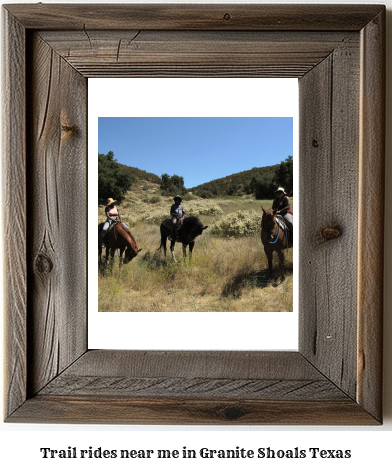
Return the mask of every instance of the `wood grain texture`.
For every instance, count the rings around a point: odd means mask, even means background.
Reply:
[[[346,395],[328,380],[321,381],[309,380],[296,380],[262,379],[258,378],[252,379],[209,379],[205,377],[167,377],[151,378],[151,376],[130,378],[125,377],[81,376],[75,376],[61,375],[53,382],[43,389],[40,395],[84,396],[95,396],[98,390],[101,396],[108,396],[127,397],[136,399],[143,397],[150,397],[155,399],[166,398],[181,399],[197,397],[203,399],[225,398],[232,400],[240,399],[265,400],[301,400],[326,400],[330,401],[347,399]]]
[[[141,398],[193,398],[197,396],[202,399],[225,398],[231,399],[268,400],[274,399],[287,400],[344,400],[346,395],[312,366],[308,362],[301,354],[293,352],[231,352],[209,351],[123,351],[95,350],[87,353],[41,391],[39,395],[72,395],[77,396],[94,395],[98,389],[101,395]]]
[[[29,186],[28,220],[29,224],[29,285],[30,335],[29,343],[32,359],[29,388],[33,395],[69,365],[86,350],[87,286],[87,234],[82,222],[87,222],[86,210],[87,180],[86,142],[86,79],[72,68],[34,33],[29,39],[32,46],[32,69],[30,89],[32,103],[30,157],[28,166]],[[80,321],[75,320],[77,314]]]
[[[85,423],[150,424],[154,425],[165,424],[239,425],[269,425],[273,424],[284,425],[374,425],[378,423],[355,402],[347,398],[341,401],[321,401],[241,400],[216,399],[212,400],[194,399],[142,399],[100,396],[75,397],[71,396],[38,396],[24,404],[9,421],[14,422],[55,423]]]
[[[26,179],[25,167],[26,161],[26,147],[25,56],[25,30],[18,21],[6,12],[4,12],[3,21],[4,30],[3,73],[3,108],[2,112],[3,132],[2,162],[3,178],[3,206],[5,210],[3,215],[4,267],[4,299],[6,364],[4,385],[5,389],[5,416],[9,416],[15,410],[26,400],[27,365],[26,360],[27,341],[26,322],[27,300],[26,237],[26,191],[25,187]],[[13,213],[8,212],[11,208]]]
[[[383,299],[383,284],[384,208],[385,102],[385,12],[381,13],[361,31],[361,86],[360,109],[361,120],[360,153],[358,251],[358,377],[357,400],[380,420],[382,417],[382,325]]]
[[[356,275],[357,271],[358,181],[358,166],[359,130],[357,118],[359,114],[359,49],[336,48],[325,60],[299,81],[300,93],[300,187],[301,191],[300,208],[300,293],[299,297],[300,319],[300,350],[313,364],[354,399],[356,392],[356,359],[357,288]],[[336,225],[341,229],[341,236],[323,243],[318,237],[321,229]]]
[[[243,76],[250,75],[260,77],[299,77],[305,74],[343,42],[348,45],[356,40],[357,33],[340,32],[318,35],[312,32],[294,32],[284,35],[280,32],[233,32],[173,31],[107,31],[85,30],[80,32],[46,31],[40,32],[42,39],[46,42],[77,70],[87,77],[128,77],[157,75],[161,77],[177,75],[182,77],[223,76]]]
[[[74,363],[67,371],[67,375],[77,376],[84,375],[88,376],[119,377],[192,377],[244,379],[249,378],[277,378],[291,380],[324,380],[324,376],[307,361],[301,354],[296,352],[220,351],[150,351],[90,350]]]
[[[265,424],[376,424],[381,422],[382,222],[384,135],[384,48],[385,6],[270,5],[256,6],[96,5],[37,5],[7,5],[5,13],[5,203],[18,211],[18,218],[5,216],[6,255],[6,315],[7,321],[6,420],[18,422]],[[87,76],[210,77],[224,76],[267,77],[275,74],[300,77],[300,182],[300,353],[287,353],[86,351],[87,312],[86,238],[74,233],[74,205],[87,199],[86,119]],[[10,234],[16,224],[20,247],[11,247]],[[338,230],[334,239],[320,238],[328,226]],[[80,221],[86,221],[86,209],[78,205]],[[373,238],[376,224],[381,231]]]
[[[95,29],[109,30],[114,29],[215,30],[275,30],[294,31],[298,30],[319,31],[335,31],[339,30],[356,31],[364,27],[381,10],[379,5],[312,5],[212,5],[142,5],[84,4],[73,5],[25,4],[5,6],[11,13],[18,17],[25,27],[38,30],[51,28],[72,30]]]
[[[28,421],[30,415],[41,421],[54,422],[71,421],[75,422],[148,423],[267,424],[271,423],[290,424],[319,424],[321,419],[326,424],[343,424],[349,420],[351,424],[375,424],[374,418],[370,416],[333,383],[316,369],[299,353],[271,352],[209,352],[119,351],[96,350],[88,352],[41,390],[32,405],[28,402],[11,421]],[[43,410],[41,403],[47,406]]]

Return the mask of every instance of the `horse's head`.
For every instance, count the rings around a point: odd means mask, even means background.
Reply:
[[[203,230],[207,229],[208,227],[209,226],[197,225],[192,228],[188,238],[189,242],[193,242],[194,239],[198,236],[202,234]]]
[[[275,215],[276,217],[277,210],[272,209],[265,210],[262,205],[263,216],[262,217],[262,224],[261,222],[263,232],[268,233],[273,234],[275,228],[276,220]]]
[[[118,248],[122,245],[126,246],[124,254],[123,263],[126,264],[135,258],[142,249],[138,249],[138,247],[135,239],[131,232],[122,225],[117,224],[117,230]]]
[[[142,249],[138,249],[137,246],[135,248],[131,246],[128,246],[125,251],[124,256],[123,263],[126,264],[130,262],[133,258],[135,258]]]
[[[189,243],[193,242],[196,237],[202,234],[203,231],[209,227],[207,226],[203,226],[199,218],[194,216],[185,217],[183,227],[184,233],[186,236],[187,243]]]
[[[263,211],[262,222],[265,223],[275,223],[275,218],[277,211],[277,209],[272,209],[265,210],[263,206],[262,207],[262,213]]]

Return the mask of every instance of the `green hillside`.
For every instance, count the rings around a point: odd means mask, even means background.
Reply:
[[[255,167],[250,170],[237,173],[199,185],[193,188],[188,189],[188,191],[205,198],[209,198],[222,195],[236,195],[253,194],[256,190],[256,183],[262,181],[266,183],[267,189],[271,183],[271,189],[274,189],[275,174],[280,165],[278,164],[273,166],[261,167]],[[271,196],[268,188],[266,192],[266,198],[272,197]]]
[[[277,186],[284,186],[287,192],[291,195],[292,191],[293,160],[291,155],[279,164],[263,167],[256,167],[202,184],[192,188],[185,189],[183,177],[175,175],[171,176],[165,173],[160,177],[155,174],[133,167],[118,163],[114,158],[114,154],[110,152],[106,155],[99,154],[98,198],[105,200],[107,195],[120,199],[124,197],[125,193],[141,182],[154,184],[157,189],[153,192],[159,196],[171,196],[178,194],[207,199],[218,197],[254,195],[255,199],[272,199]]]
[[[144,180],[153,183],[159,184],[162,182],[161,178],[157,175],[156,174],[147,172],[148,171],[141,170],[135,167],[132,167],[125,165],[119,163],[120,166],[127,169],[132,175],[137,180]]]

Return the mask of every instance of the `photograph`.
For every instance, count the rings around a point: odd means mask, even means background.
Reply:
[[[293,117],[98,117],[98,286],[98,312],[293,312],[293,181]]]

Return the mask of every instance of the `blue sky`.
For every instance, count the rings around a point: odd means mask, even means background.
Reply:
[[[184,177],[185,187],[190,188],[220,178],[256,167],[273,165],[281,162],[289,155],[293,155],[293,119],[289,117],[163,117],[98,117],[98,151],[105,154],[109,151],[113,151],[115,159],[120,163],[154,173],[160,177],[164,172],[170,175],[176,174]]]

